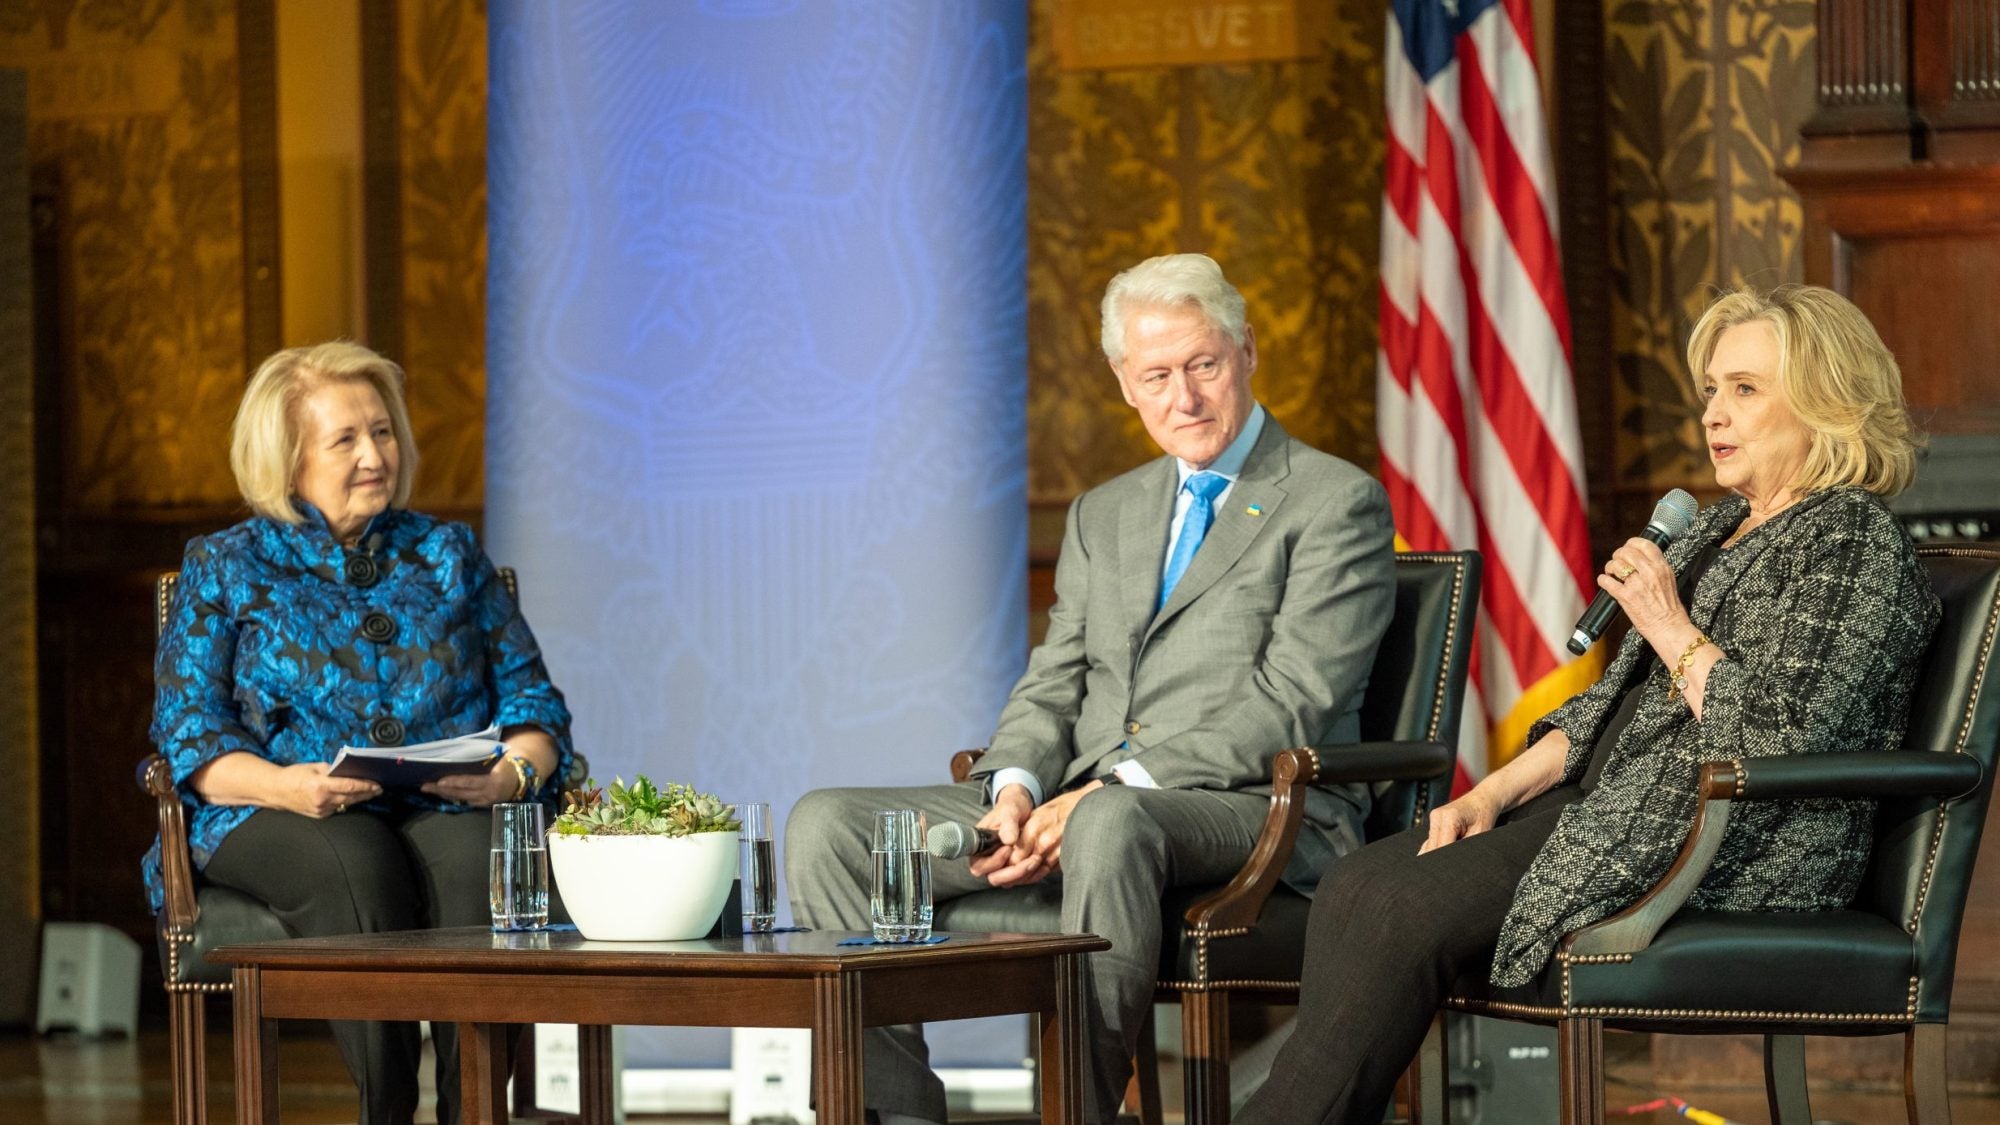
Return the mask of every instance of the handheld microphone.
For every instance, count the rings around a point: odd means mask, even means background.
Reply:
[[[935,858],[949,860],[985,855],[1001,845],[998,836],[990,830],[954,822],[943,822],[930,827],[926,839],[926,850]]]
[[[1689,530],[1699,509],[1696,500],[1685,490],[1676,488],[1662,497],[1655,507],[1650,521],[1639,534],[1663,549]],[[1612,619],[1619,611],[1619,606],[1608,592],[1600,589],[1588,608],[1580,618],[1567,644],[1570,653],[1582,655],[1598,640]]]

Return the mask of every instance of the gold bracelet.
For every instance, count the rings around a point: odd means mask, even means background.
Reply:
[[[1669,699],[1683,698],[1688,683],[1687,670],[1693,658],[1699,649],[1712,643],[1706,635],[1698,632],[1696,639],[1687,646],[1678,659],[1671,673]]]
[[[509,755],[506,759],[512,766],[517,776],[517,788],[511,800],[519,802],[527,795],[530,783],[528,770],[523,759],[517,755]]]

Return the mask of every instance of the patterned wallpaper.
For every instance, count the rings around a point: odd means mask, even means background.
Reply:
[[[1695,420],[1698,406],[1682,355],[1693,322],[1719,289],[1749,283],[1764,287],[1802,279],[1800,201],[1775,172],[1797,158],[1800,128],[1814,106],[1813,0],[1761,0],[1748,4],[1691,0],[1609,1],[1605,68],[1609,99],[1611,247],[1617,387],[1615,391],[1615,487],[1649,493],[1673,485],[1714,488]]]
[[[409,374],[412,423],[423,460],[414,501],[419,508],[460,513],[481,507],[484,491],[487,49],[485,0],[407,0],[400,5],[404,326],[404,357]]]
[[[231,502],[236,496],[226,463],[226,434],[243,376],[234,5],[228,0],[77,0],[0,5],[0,64],[28,69],[33,190],[55,196],[60,229],[56,304],[39,315],[61,317],[65,445],[60,494],[72,511],[103,512],[126,507]]]
[[[1030,494],[1057,503],[1155,453],[1133,413],[1121,402],[1096,346],[1096,302],[1109,275],[1144,256],[1188,248],[1215,253],[1245,290],[1264,350],[1258,393],[1301,438],[1372,465],[1375,271],[1380,165],[1380,5],[1341,0],[1328,38],[1311,58],[1217,66],[1060,70],[1047,33],[1056,0],[1033,0],[1030,54]],[[79,509],[234,502],[222,440],[242,376],[233,5],[224,0],[84,1],[73,4],[0,4],[0,59],[32,70],[36,185],[62,194],[65,337],[73,350],[64,495]],[[1812,108],[1814,6],[1809,0],[1606,2],[1616,368],[1614,485],[1639,491],[1707,479],[1679,354],[1687,329],[1715,286],[1798,278],[1800,204],[1773,171],[1796,155],[1798,127]],[[485,5],[483,0],[410,0],[401,10],[406,345],[416,429],[426,458],[418,503],[448,510],[477,509],[483,496],[485,208]]]
[[[1382,143],[1379,116],[1384,5],[1372,0],[1339,0],[1330,38],[1310,58],[1229,65],[1070,71],[1058,69],[1048,32],[1055,0],[1034,0],[1029,49],[1029,454],[1031,499],[1059,502],[1159,453],[1120,396],[1098,346],[1098,302],[1111,275],[1147,256],[1193,249],[1213,254],[1245,294],[1261,348],[1258,395],[1299,438],[1368,467],[1373,465],[1376,272]]]

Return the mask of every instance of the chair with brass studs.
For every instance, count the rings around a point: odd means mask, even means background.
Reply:
[[[1162,951],[1155,1002],[1181,1006],[1185,1119],[1191,1125],[1222,1125],[1229,1119],[1229,1011],[1235,999],[1296,1005],[1310,900],[1280,882],[1302,825],[1305,787],[1317,784],[1371,783],[1374,794],[1364,833],[1371,840],[1409,828],[1446,795],[1451,777],[1481,576],[1481,555],[1467,551],[1397,554],[1394,612],[1372,666],[1361,710],[1361,743],[1283,750],[1274,759],[1270,809],[1251,857],[1227,885],[1171,888],[1163,904]],[[987,891],[937,904],[934,923],[941,930],[1056,930],[1060,924],[1059,901],[1046,891],[1025,901],[1019,892]],[[1142,1035],[1132,1094],[1144,1125],[1162,1121],[1150,1026]],[[983,751],[967,750],[952,759],[952,777],[963,781]]]
[[[1949,1122],[1944,1049],[1961,924],[1989,799],[2000,730],[2000,549],[1935,545],[1917,550],[1943,604],[1943,616],[1921,667],[1904,744],[1896,750],[1757,758],[1705,765],[1700,778],[1701,802],[1680,855],[1658,885],[1623,912],[1567,935],[1539,980],[1517,989],[1495,990],[1481,978],[1457,981],[1446,1008],[1557,1027],[1563,1124],[1604,1121],[1602,1034],[1605,1028],[1683,1034],[1756,1034],[1764,1036],[1767,1096],[1776,1125],[1806,1125],[1810,1120],[1802,1037],[1902,1034],[1907,1119],[1920,1125]],[[1872,854],[1856,901],[1843,910],[1792,913],[1737,913],[1681,909],[1716,853],[1733,806],[1741,801],[1860,796],[1879,801]],[[1413,1120],[1433,1125],[1447,1120],[1444,1037],[1435,1021],[1413,1074]]]
[[[189,847],[185,809],[166,758],[156,753],[147,755],[138,767],[138,783],[155,800],[165,901],[156,916],[159,953],[168,998],[173,1119],[176,1125],[203,1125],[207,1119],[206,1068],[206,1003],[209,996],[232,992],[231,970],[205,960],[207,951],[227,945],[287,941],[291,936],[265,904],[237,891],[205,882],[194,868]],[[518,1117],[535,1115],[532,1028],[520,1038],[514,1079],[514,1112]],[[156,581],[156,631],[165,629],[179,575],[170,571]],[[510,593],[518,594],[516,576],[511,567],[498,570]],[[574,767],[570,776],[582,776]]]

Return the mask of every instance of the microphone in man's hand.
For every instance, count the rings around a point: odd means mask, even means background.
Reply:
[[[1698,503],[1687,491],[1677,488],[1664,495],[1657,504],[1648,525],[1638,534],[1663,549],[1690,529],[1698,510]],[[1567,644],[1570,652],[1582,656],[1599,637],[1619,610],[1618,604],[1608,591],[1600,590],[1579,620]]]
[[[926,850],[935,858],[949,860],[985,855],[1001,845],[998,836],[991,830],[954,822],[942,822],[930,827],[926,839]]]

